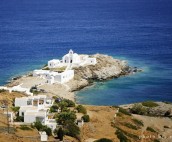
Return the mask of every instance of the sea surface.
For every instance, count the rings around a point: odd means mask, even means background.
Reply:
[[[125,77],[102,82],[97,82],[94,86],[86,88],[76,94],[77,98],[77,102],[85,104],[102,105],[115,105],[124,104],[148,100],[163,101],[172,101],[172,0],[0,0],[0,85],[4,85],[9,80],[13,77],[24,74],[35,69],[42,67],[49,60],[55,58],[60,58],[71,49],[78,53],[92,54],[97,53],[107,54],[117,58],[127,60],[130,65],[142,68],[144,72]]]

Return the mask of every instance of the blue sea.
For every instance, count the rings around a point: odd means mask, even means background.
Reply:
[[[76,94],[77,98],[77,102],[84,104],[103,105],[117,105],[138,102],[147,100],[164,101],[172,101],[172,0],[0,0],[0,85],[4,85],[9,80],[15,76],[21,75],[38,68],[42,67],[49,60],[53,58],[60,58],[71,49],[78,53],[92,54],[96,53],[107,54],[117,58],[127,60],[129,65],[141,68],[145,71],[129,76],[102,82],[97,82],[94,86],[86,88]]]

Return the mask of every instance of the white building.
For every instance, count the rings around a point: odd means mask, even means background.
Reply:
[[[38,77],[44,78],[45,80],[44,84],[45,83],[53,84],[54,83],[63,83],[67,82],[73,78],[74,76],[74,70],[72,70],[73,67],[77,67],[89,65],[95,65],[97,63],[96,58],[91,58],[87,55],[79,55],[71,50],[69,50],[69,53],[63,56],[62,59],[62,60],[55,59],[48,61],[48,68],[49,66],[50,70],[35,70],[33,72],[33,76]],[[51,71],[52,68],[60,68],[63,67],[66,69],[62,72],[57,72]]]
[[[36,96],[31,96],[27,97],[15,98],[15,106],[17,107],[26,106],[26,107],[30,106],[42,108],[51,107],[53,105],[53,101],[52,98],[48,97],[45,95],[40,95]]]
[[[60,64],[60,60],[56,59],[54,59],[49,61],[48,62],[48,67],[51,68],[55,68],[59,66]]]
[[[41,141],[45,141],[43,142],[48,141],[48,136],[45,131],[41,131],[43,132],[39,132],[41,139]]]
[[[18,107],[16,106],[20,107],[19,112],[19,116],[23,116],[24,118],[24,123],[32,123],[38,121],[39,121],[43,124],[48,126],[49,127],[53,130],[55,129],[57,124],[55,120],[56,119],[49,119],[49,109],[53,104],[53,100],[45,95],[39,95],[37,96],[33,96],[17,98],[15,100],[15,106]]]
[[[63,72],[60,73],[52,71],[46,70],[34,70],[33,72],[33,76],[38,77],[44,78],[45,80],[44,84],[45,83],[51,84],[56,83],[63,83],[67,82],[72,79],[73,79],[74,75],[74,70],[67,70]]]
[[[80,63],[81,61],[80,60],[80,56],[76,53],[75,53],[71,50],[69,50],[69,53],[65,55],[64,55],[62,59],[63,63]]]

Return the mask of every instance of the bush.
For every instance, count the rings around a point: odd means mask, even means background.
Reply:
[[[65,127],[64,126],[66,133],[66,135],[73,137],[78,138],[80,134],[80,130],[78,126],[73,122],[71,121],[67,121]]]
[[[143,122],[140,120],[136,119],[132,119],[135,124],[140,126],[144,126]]]
[[[85,107],[81,105],[79,105],[75,108],[77,109],[79,113],[87,114],[87,111]]]
[[[124,134],[123,132],[117,129],[115,133],[120,141],[121,142],[128,142],[129,140]]]
[[[31,128],[26,125],[20,125],[20,129],[23,130],[33,130]]]
[[[73,123],[76,119],[76,114],[73,112],[63,112],[59,114],[57,120],[58,123],[64,125],[65,125],[67,121],[72,121]]]
[[[63,112],[63,109],[67,107],[68,105],[65,101],[61,101],[58,105],[61,109]]]
[[[54,105],[50,107],[50,112],[57,112],[58,110],[58,106],[56,105]]]
[[[135,140],[135,141],[139,140],[139,136],[138,136],[134,134],[128,133],[128,132],[123,130],[118,127],[116,127],[122,134],[123,132],[123,135],[127,136]],[[128,141],[130,141],[129,138]],[[121,142],[123,142],[122,140]],[[125,142],[125,141],[124,140],[124,142]]]
[[[38,121],[34,122],[34,123],[33,127],[37,129],[39,131],[45,131],[48,136],[51,136],[52,132],[51,128],[47,127],[48,126],[42,125],[43,124],[39,121]]]
[[[89,122],[90,120],[90,119],[89,115],[86,115],[82,116],[83,121],[85,122]]]
[[[48,136],[51,136],[52,135],[52,131],[51,128],[47,127],[48,126],[43,126],[41,129],[41,131],[45,131]]]
[[[153,128],[149,127],[147,127],[146,130],[152,132],[156,132]]]
[[[133,113],[136,114],[143,115],[147,114],[147,109],[140,104],[134,104],[134,106],[129,110]]]
[[[142,102],[142,105],[148,107],[155,107],[160,106],[158,104],[152,101],[145,101],[147,102]]]
[[[75,107],[75,103],[72,101],[68,99],[64,99],[63,101],[67,103],[67,107]]]
[[[126,110],[120,107],[119,110],[119,112],[123,113],[123,114],[131,116],[131,114]]]
[[[41,122],[40,121],[36,121],[35,123],[34,121],[34,126],[39,132],[43,127],[43,126]]]
[[[102,138],[100,139],[93,142],[114,142],[111,140],[106,138]]]
[[[11,107],[12,111],[16,113],[17,112],[19,111],[20,107]]]
[[[125,123],[124,126],[125,126],[132,129],[137,130],[138,128],[134,125],[130,123]]]
[[[16,116],[16,117],[15,121],[18,122],[24,122],[24,117],[22,116]]]
[[[155,138],[153,142],[160,142],[160,140],[156,139]]]
[[[5,92],[7,90],[3,89],[0,89],[0,93]]]
[[[63,141],[64,132],[63,131],[61,127],[60,127],[57,133],[58,139],[60,139],[60,141]]]

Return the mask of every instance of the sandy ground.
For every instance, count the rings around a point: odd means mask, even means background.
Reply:
[[[91,119],[91,121],[87,123],[85,123],[81,130],[81,137],[83,142],[93,142],[95,139],[106,138],[112,139],[114,142],[118,142],[118,140],[115,134],[115,130],[111,125],[112,120],[113,122],[113,117],[116,111],[115,109],[110,107],[104,106],[86,106],[87,110],[87,112],[89,115]]]
[[[144,132],[148,126],[154,128],[157,132],[158,130],[159,135],[158,138],[161,138],[159,139],[163,141],[161,142],[172,142],[172,119],[165,117],[153,117],[145,116],[137,115],[133,115],[134,117],[143,121],[144,122],[144,126],[142,130]],[[164,126],[168,126],[170,128],[164,128]],[[159,136],[162,135],[162,137]]]
[[[7,85],[8,86],[15,86],[21,84],[21,87],[27,88],[31,88],[33,86],[38,85],[39,90],[40,89],[44,89],[47,93],[44,93],[44,95],[51,96],[57,96],[68,99],[73,100],[74,100],[74,93],[72,92],[70,92],[70,87],[68,85],[64,84],[57,84],[59,83],[53,84],[45,84],[45,82],[46,80],[39,77],[38,77],[25,76],[17,80],[13,81],[11,81],[13,82]]]

